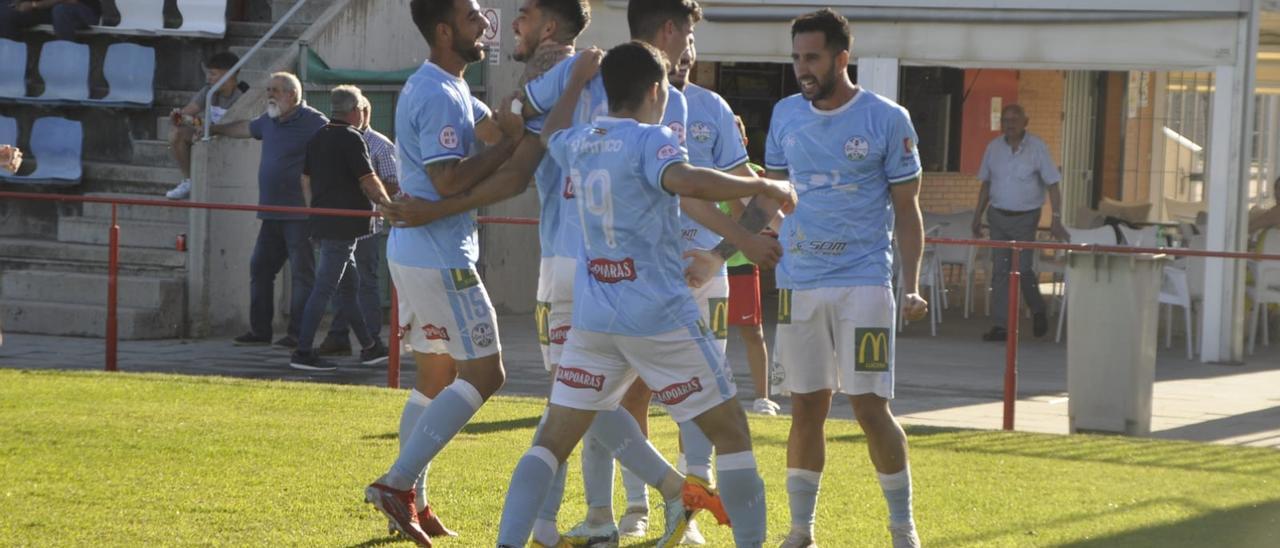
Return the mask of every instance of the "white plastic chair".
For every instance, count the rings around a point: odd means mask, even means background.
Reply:
[[[183,21],[180,28],[164,32],[168,34],[184,34],[221,37],[225,35],[226,29],[226,12],[227,0],[177,0],[177,6],[182,16]]]
[[[1159,226],[1155,225],[1146,226],[1141,228],[1133,228],[1123,225],[1119,225],[1120,232],[1124,240],[1124,245],[1136,247],[1160,247],[1164,243],[1157,241]]]
[[[1072,244],[1117,245],[1117,241],[1115,231],[1111,225],[1090,229],[1079,229],[1067,228]],[[1065,316],[1067,307],[1066,293],[1069,289],[1069,273],[1064,269],[1063,280],[1062,300],[1059,309],[1059,316],[1055,342],[1061,342],[1065,324]]]
[[[163,2],[152,0],[114,0],[120,15],[120,23],[114,27],[107,27],[112,33],[133,33],[145,35],[154,34],[164,31],[163,8]]]
[[[944,215],[924,213],[925,226],[931,228],[930,236],[957,239],[967,239],[972,237],[970,226],[972,221],[973,211],[964,211]],[[945,272],[947,267],[960,268],[966,280],[969,276],[969,251],[971,246],[951,245],[932,246],[938,258],[940,273],[945,283]],[[949,294],[944,285],[941,296],[944,309],[949,307]]]
[[[1180,307],[1184,309],[1184,315],[1187,344],[1187,360],[1193,359],[1197,349],[1195,335],[1198,330],[1194,328],[1198,321],[1193,321],[1193,316],[1198,317],[1196,303],[1203,300],[1204,261],[1203,257],[1185,257],[1177,259],[1176,264],[1165,266],[1162,270],[1162,283],[1158,301],[1164,310],[1165,336],[1165,348],[1171,348],[1172,341],[1173,307]],[[1187,247],[1193,249],[1204,249],[1204,237],[1196,235],[1187,239]]]
[[[1269,304],[1280,304],[1280,263],[1273,261],[1258,262],[1250,260],[1249,267],[1254,282],[1246,290],[1251,306],[1249,332],[1249,351],[1251,355],[1255,352],[1257,334],[1260,323],[1263,331],[1263,342],[1266,347],[1270,345],[1270,330],[1267,309]],[[1269,254],[1280,254],[1280,229],[1270,229],[1260,237],[1262,242],[1259,252]]]
[[[932,337],[937,335],[937,324],[942,322],[941,310],[945,305],[939,307],[939,303],[945,303],[945,299],[941,296],[945,291],[945,282],[939,257],[933,245],[926,245],[922,255],[920,270],[918,274],[920,286],[929,288],[929,317]],[[896,286],[896,302],[900,304],[904,295],[903,285],[899,282]],[[898,331],[902,332],[908,322],[899,311],[898,316]],[[936,236],[937,226],[926,230],[926,236]],[[895,247],[895,266],[901,264]]]

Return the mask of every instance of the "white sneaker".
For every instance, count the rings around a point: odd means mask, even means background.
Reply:
[[[166,193],[165,197],[171,200],[185,200],[189,198],[191,190],[191,180],[189,179],[184,179],[174,188]]]
[[[754,401],[753,408],[753,412],[764,415],[776,416],[781,407],[778,404],[767,398],[759,398]]]
[[[657,544],[657,548],[675,548],[683,538],[693,512],[688,511],[684,505],[682,496],[678,496],[664,504],[664,519],[665,523],[664,532]]]
[[[796,531],[792,531],[779,546],[779,548],[817,548],[817,544],[813,540],[811,536],[805,533]]]
[[[706,540],[699,530],[695,520],[690,520],[683,536],[679,544],[684,545],[706,545]]]
[[[889,528],[892,538],[892,544],[893,548],[920,548],[921,544],[914,523],[910,521],[903,524],[890,524]]]
[[[626,537],[643,537],[647,535],[648,515],[648,507],[629,507],[619,521],[618,526],[620,535]]]
[[[619,528],[612,522],[600,525],[590,525],[584,521],[578,524],[569,531],[561,535],[562,539],[572,545],[593,548],[617,548],[619,544]]]

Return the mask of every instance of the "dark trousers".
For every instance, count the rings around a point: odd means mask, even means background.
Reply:
[[[386,238],[385,234],[376,234],[358,241],[354,253],[356,270],[359,275],[358,291],[359,309],[369,334],[374,339],[379,337],[383,319],[378,272],[381,265],[381,244]],[[329,338],[347,341],[349,324],[347,317],[349,315],[339,302],[335,302],[336,310],[328,335]]]
[[[988,208],[987,217],[992,240],[1013,241],[1035,241],[1040,215],[1040,209],[1015,215],[1010,215],[994,208]],[[992,300],[994,325],[1006,328],[1008,319],[1008,288],[1012,257],[1012,249],[992,249],[993,266],[992,283],[993,298]],[[1019,263],[1021,278],[1020,283],[1024,301],[1034,314],[1043,314],[1046,310],[1046,305],[1040,292],[1038,278],[1033,268],[1033,257],[1035,250],[1020,250]]]
[[[309,235],[308,220],[262,220],[260,229],[251,259],[250,270],[251,281],[250,296],[250,329],[255,335],[268,338],[273,335],[272,323],[274,316],[274,288],[275,278],[287,261],[291,265],[292,280],[288,334],[297,338],[306,303],[312,289],[314,274],[314,257]]]
[[[328,306],[336,293],[340,299],[339,310],[347,315],[362,347],[370,347],[374,340],[368,333],[363,316],[360,312],[360,303],[357,289],[361,280],[354,254],[356,240],[316,239],[320,257],[313,287],[305,307],[298,340],[298,350],[308,352],[313,349],[315,335]]]
[[[84,4],[59,4],[50,9],[38,9],[23,13],[16,11],[9,0],[0,0],[0,38],[16,39],[18,29],[52,23],[58,40],[74,40],[76,31],[100,23],[100,14]]]

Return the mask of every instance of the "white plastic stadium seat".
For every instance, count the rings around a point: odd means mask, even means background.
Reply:
[[[152,0],[114,0],[120,14],[120,23],[115,27],[110,27],[111,32],[122,33],[153,34],[164,31],[163,12],[163,2]]]
[[[184,34],[221,37],[225,35],[226,29],[226,15],[227,0],[177,0],[177,6],[182,16],[183,22],[180,28],[165,32],[167,34]]]

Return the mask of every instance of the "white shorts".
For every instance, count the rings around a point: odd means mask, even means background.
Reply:
[[[575,329],[570,333],[550,396],[551,403],[577,409],[607,411],[616,409],[637,376],[653,389],[655,398],[664,404],[676,422],[687,421],[736,396],[736,387],[724,357],[712,340],[699,326],[692,325],[686,328],[648,337],[626,336]]]
[[[547,371],[552,371],[559,362],[570,329],[573,303],[573,287],[577,264],[576,259],[560,257],[545,257],[541,259],[536,297],[535,321],[544,365]]]
[[[728,301],[729,291],[728,280],[726,276],[717,276],[699,288],[691,290],[694,298],[699,308],[701,320],[707,327],[723,355],[726,351],[728,331]]]
[[[795,290],[779,289],[778,322],[770,383],[775,390],[805,394],[823,390],[832,390],[851,395],[872,393],[887,399],[893,399],[895,348],[894,318],[895,302],[890,288],[878,286],[858,286]]]
[[[406,266],[388,260],[389,272],[397,290],[401,341],[411,347],[413,351],[426,354],[447,354],[458,360],[471,360],[492,355],[501,351],[495,310],[482,282],[474,269],[437,269]]]

